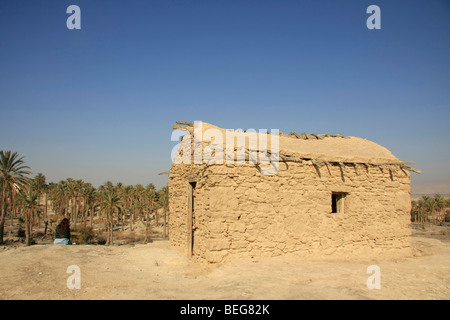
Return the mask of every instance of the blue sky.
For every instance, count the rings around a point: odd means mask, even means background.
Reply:
[[[173,122],[199,120],[227,128],[279,129],[284,132],[337,133],[366,138],[387,147],[399,158],[412,162],[424,173],[413,176],[413,192],[433,192],[450,193],[450,1],[419,1],[307,0],[286,1],[248,0],[120,1],[51,0],[45,1],[0,0],[0,149],[18,151],[35,173],[41,172],[54,182],[70,177],[99,185],[108,180],[128,184],[153,183],[159,188],[167,182],[167,177],[156,174],[171,169],[170,151],[176,143],[170,140]],[[369,30],[366,26],[367,6],[377,4],[381,10],[381,30]],[[68,30],[66,8],[73,3],[81,8],[81,30]]]

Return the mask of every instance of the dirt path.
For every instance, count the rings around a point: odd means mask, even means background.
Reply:
[[[415,256],[401,261],[337,262],[302,261],[294,257],[281,257],[231,262],[221,266],[207,266],[192,262],[175,252],[164,240],[145,245],[108,247],[102,246],[68,246],[36,245],[29,247],[4,247],[0,252],[0,299],[197,299],[281,299],[285,300],[298,299],[448,299],[450,286],[450,249],[448,241],[416,236],[413,240]],[[367,267],[372,264],[379,265],[381,273],[381,290],[368,290],[366,283],[368,276]],[[65,272],[70,265],[76,265],[80,268],[81,289],[67,289],[67,280],[71,275]]]

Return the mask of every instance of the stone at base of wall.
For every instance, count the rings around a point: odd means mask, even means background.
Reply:
[[[303,259],[306,261],[341,261],[364,262],[405,259],[413,255],[411,242],[406,238],[401,243],[397,241],[396,246],[392,247],[387,245],[383,246],[357,245],[350,245],[334,248],[323,249],[319,248],[307,250],[289,251],[276,250],[276,248],[272,251],[255,249],[251,251],[237,250],[229,250],[225,249],[205,251],[202,256],[194,254],[191,258],[195,261],[211,263],[224,263],[242,259],[253,259],[274,257],[283,256],[292,256]],[[179,248],[175,246],[181,254],[187,254]]]

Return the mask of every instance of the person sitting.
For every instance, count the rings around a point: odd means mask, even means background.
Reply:
[[[56,228],[55,233],[55,237],[54,244],[57,245],[71,245],[72,243],[70,239],[70,223],[68,219],[64,218]]]

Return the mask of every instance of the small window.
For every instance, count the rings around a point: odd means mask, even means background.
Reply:
[[[332,209],[331,213],[343,213],[344,211],[344,201],[346,194],[347,193],[339,192],[333,192],[332,195]]]

